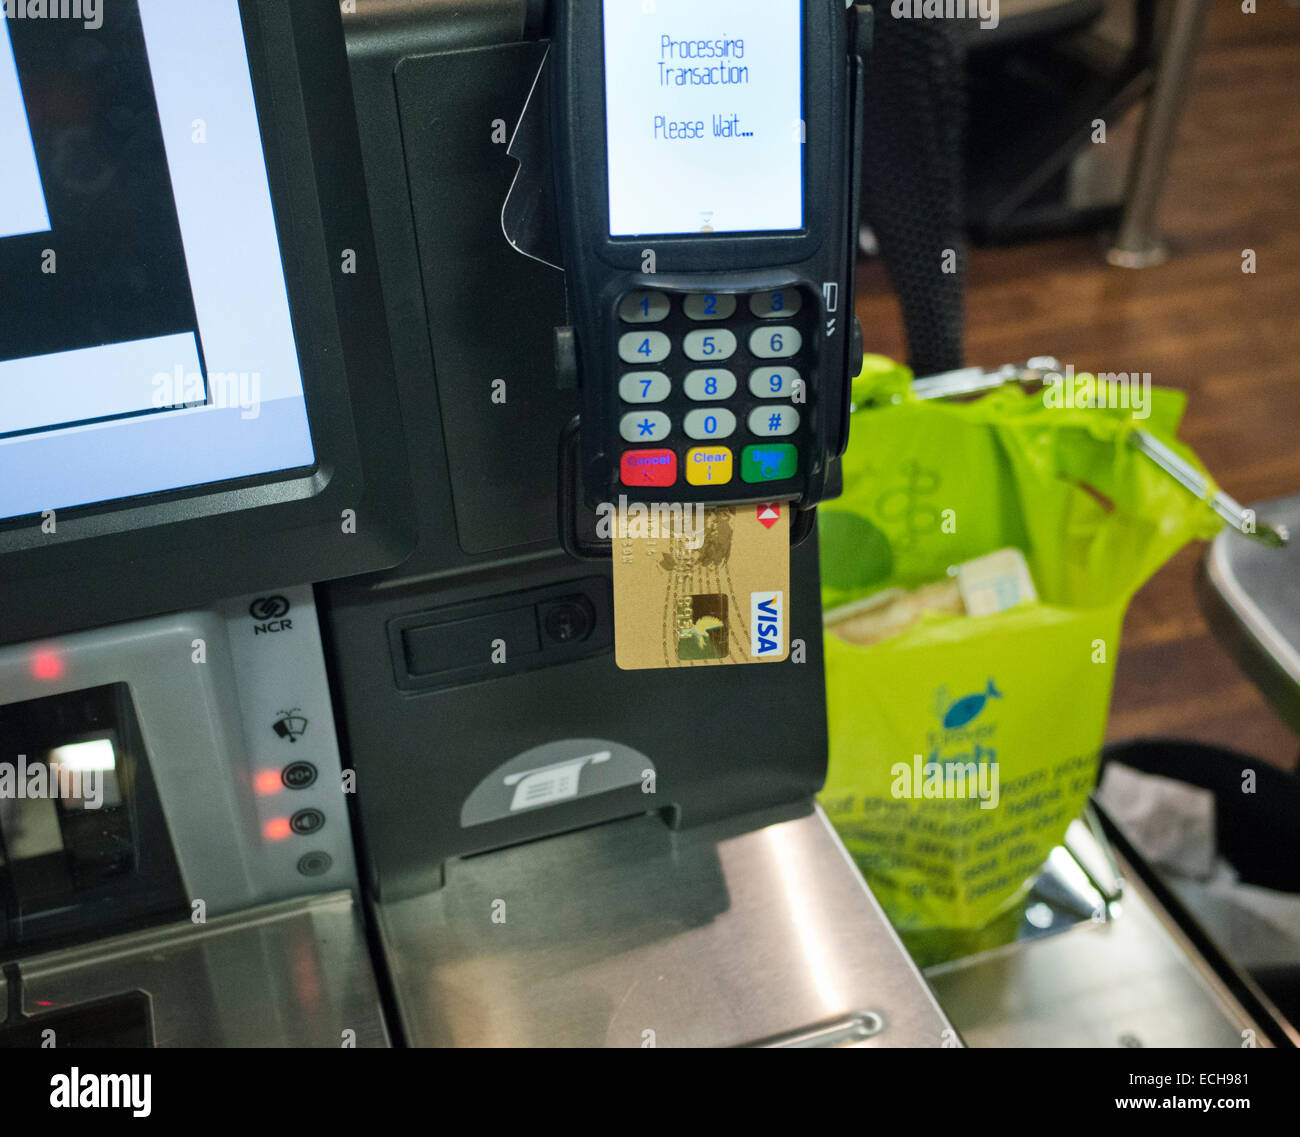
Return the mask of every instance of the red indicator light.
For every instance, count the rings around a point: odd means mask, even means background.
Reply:
[[[292,832],[289,819],[281,817],[267,821],[263,828],[264,837],[270,841],[284,840],[290,836]]]
[[[279,792],[282,787],[281,777],[279,771],[271,770],[266,770],[258,772],[254,779],[255,792],[261,796],[268,796]]]
[[[32,657],[30,668],[33,678],[43,681],[52,681],[62,678],[66,672],[63,660],[59,654],[50,649],[38,649]]]

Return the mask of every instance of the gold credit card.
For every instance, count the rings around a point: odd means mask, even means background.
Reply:
[[[789,653],[789,504],[729,507],[624,505],[612,518],[615,649],[617,666],[629,670],[784,661]]]

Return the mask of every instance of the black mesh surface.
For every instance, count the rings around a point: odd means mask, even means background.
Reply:
[[[952,20],[894,19],[887,4],[877,4],[875,22],[875,45],[867,69],[863,196],[864,221],[872,228],[902,308],[911,367],[920,376],[963,366],[963,299],[966,263],[964,227],[962,155],[965,124],[964,54],[962,33]]]

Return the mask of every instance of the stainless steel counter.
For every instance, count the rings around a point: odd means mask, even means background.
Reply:
[[[204,925],[173,924],[19,961],[24,1014],[33,1015],[140,990],[150,997],[155,1045],[166,1047],[293,1047],[388,1046],[388,1039],[360,916],[349,893],[343,892],[277,903],[211,920]]]
[[[1065,932],[1004,947],[926,970],[938,998],[969,1047],[1240,1047],[1248,1043],[1268,1047],[1268,1039],[1123,861],[1117,857],[1123,880],[1123,899],[1112,903],[1109,919],[1080,923]]]
[[[757,818],[674,832],[653,816],[626,820],[452,863],[442,890],[379,906],[379,921],[407,1039],[414,1046],[725,1046],[761,1043],[784,1045],[942,1046],[959,1044],[942,1012],[820,810],[799,819],[766,824]]]
[[[1280,715],[1295,730],[1300,734],[1300,495],[1258,503],[1252,507],[1261,519],[1294,535],[1285,548],[1270,548],[1226,529],[1213,540],[1204,560],[1204,574],[1209,587],[1199,593],[1203,608],[1215,632]]]

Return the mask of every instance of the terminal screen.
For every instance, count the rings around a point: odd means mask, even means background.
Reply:
[[[797,0],[604,0],[604,56],[610,233],[611,237],[794,231],[804,226],[804,139],[802,5]]]
[[[29,6],[21,2],[0,7],[0,306],[0,520],[313,466],[315,460],[238,0],[77,0]]]

